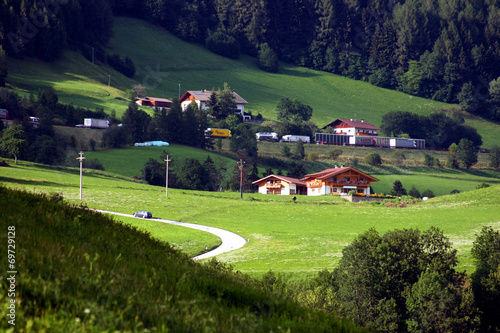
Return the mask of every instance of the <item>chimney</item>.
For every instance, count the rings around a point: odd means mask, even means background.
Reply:
[[[353,121],[352,117],[351,119],[350,117],[350,121]]]
[[[361,119],[362,124],[364,121],[364,119]]]
[[[335,164],[335,168],[338,168],[337,164],[336,166]]]

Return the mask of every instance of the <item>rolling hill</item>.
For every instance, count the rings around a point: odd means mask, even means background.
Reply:
[[[248,110],[254,115],[260,114],[269,119],[276,119],[275,107],[279,99],[285,97],[296,98],[314,108],[312,120],[320,127],[338,118],[358,118],[380,125],[382,114],[395,110],[404,110],[426,115],[441,109],[452,110],[455,106],[373,86],[369,83],[282,63],[279,73],[274,74],[261,71],[257,67],[255,59],[243,55],[239,60],[232,60],[211,53],[200,45],[185,42],[173,36],[165,30],[136,19],[115,17],[114,34],[109,44],[108,53],[128,56],[135,62],[136,74],[132,81],[107,66],[94,65],[76,52],[66,52],[61,60],[49,64],[36,60],[27,59],[21,60],[9,59],[7,83],[19,93],[26,95],[44,87],[53,87],[59,95],[60,101],[90,108],[102,107],[109,114],[113,109],[119,117],[125,111],[127,103],[125,90],[131,89],[134,84],[142,84],[148,88],[148,95],[174,99],[187,90],[222,88],[225,81],[248,102]],[[466,116],[466,124],[476,127],[483,138],[485,148],[497,143],[500,126],[476,117]]]

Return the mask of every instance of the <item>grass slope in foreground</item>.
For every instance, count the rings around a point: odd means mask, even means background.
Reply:
[[[491,225],[496,229],[500,228],[498,213],[500,206],[500,186],[466,192],[434,199],[404,208],[392,208],[378,205],[349,203],[340,198],[332,196],[312,197],[299,196],[296,204],[290,197],[254,194],[244,194],[244,200],[239,200],[239,193],[225,193],[201,192],[171,189],[167,200],[164,188],[106,178],[98,174],[94,176],[84,173],[84,203],[90,207],[126,213],[142,209],[149,209],[155,216],[172,220],[214,226],[237,233],[250,240],[243,248],[220,256],[220,260],[234,265],[235,269],[254,275],[260,275],[271,270],[293,274],[294,278],[300,279],[326,268],[331,270],[336,267],[345,247],[358,235],[374,227],[380,234],[393,229],[414,228],[426,230],[433,226],[440,228],[458,251],[459,269],[472,273],[475,269],[470,253],[475,236],[484,225]],[[79,179],[77,171],[41,169],[29,164],[1,169],[0,182],[6,186],[47,193],[63,191],[64,198],[73,203],[79,203]],[[166,232],[162,239],[173,243],[177,242],[176,235]],[[155,224],[141,224],[141,228],[150,230],[156,238],[155,230],[148,229]],[[192,239],[197,240],[199,234],[193,234]]]
[[[10,209],[0,209],[1,242],[8,245],[7,229],[15,234],[15,254],[15,283],[2,274],[1,279],[2,290],[8,290],[11,282],[15,285],[15,297],[6,293],[0,293],[1,311],[0,330],[13,329],[7,319],[10,311],[5,304],[15,300],[15,329],[19,331],[90,332],[115,331],[188,332],[267,332],[271,331],[318,332],[352,332],[361,330],[345,322],[323,313],[315,312],[269,295],[255,282],[244,276],[230,272],[214,262],[204,266],[192,261],[185,255],[146,234],[122,224],[118,224],[102,214],[88,211],[39,195],[35,195],[0,187],[0,201]],[[2,262],[6,263],[6,251],[2,251]]]

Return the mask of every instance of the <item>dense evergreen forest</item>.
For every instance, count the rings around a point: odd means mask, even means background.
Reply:
[[[30,0],[2,0],[0,4],[0,44],[9,56],[35,56],[45,60],[57,59],[65,48],[81,49],[89,58],[92,50],[102,50],[111,36],[113,15],[122,15],[142,18],[164,27],[181,39],[202,43],[213,51],[229,57],[237,57],[241,53],[258,56],[263,48],[266,54],[273,53],[282,61],[326,71],[369,82],[376,85],[446,102],[459,103],[466,110],[493,120],[500,120],[500,8],[500,0],[257,0],[253,1],[233,0],[56,0],[41,2]]]

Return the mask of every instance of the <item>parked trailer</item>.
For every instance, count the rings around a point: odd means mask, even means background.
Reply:
[[[9,113],[7,109],[0,109],[0,119],[9,119]]]
[[[231,131],[228,129],[208,128],[207,129],[205,132],[205,137],[222,138],[230,138],[231,136]]]
[[[350,145],[363,146],[374,146],[376,145],[376,141],[375,137],[369,136],[351,136],[350,135],[349,140]]]
[[[276,132],[273,132],[269,133],[256,133],[256,137],[257,141],[266,141],[275,142],[279,141],[279,138],[277,133]]]
[[[424,149],[425,147],[425,140],[421,139],[401,138],[391,138],[390,143],[391,148],[407,148]]]
[[[104,119],[86,118],[84,120],[84,126],[90,128],[92,128],[105,129],[109,127],[109,121]]]
[[[425,149],[425,139],[401,138],[372,136],[351,136],[335,134],[319,133],[315,133],[315,137],[317,144],[351,145],[358,146],[387,147],[385,148],[400,148],[421,149]]]
[[[290,142],[292,143],[297,142],[300,140],[304,143],[310,143],[310,138],[309,136],[291,135],[286,135],[282,137],[282,141],[285,142]]]

